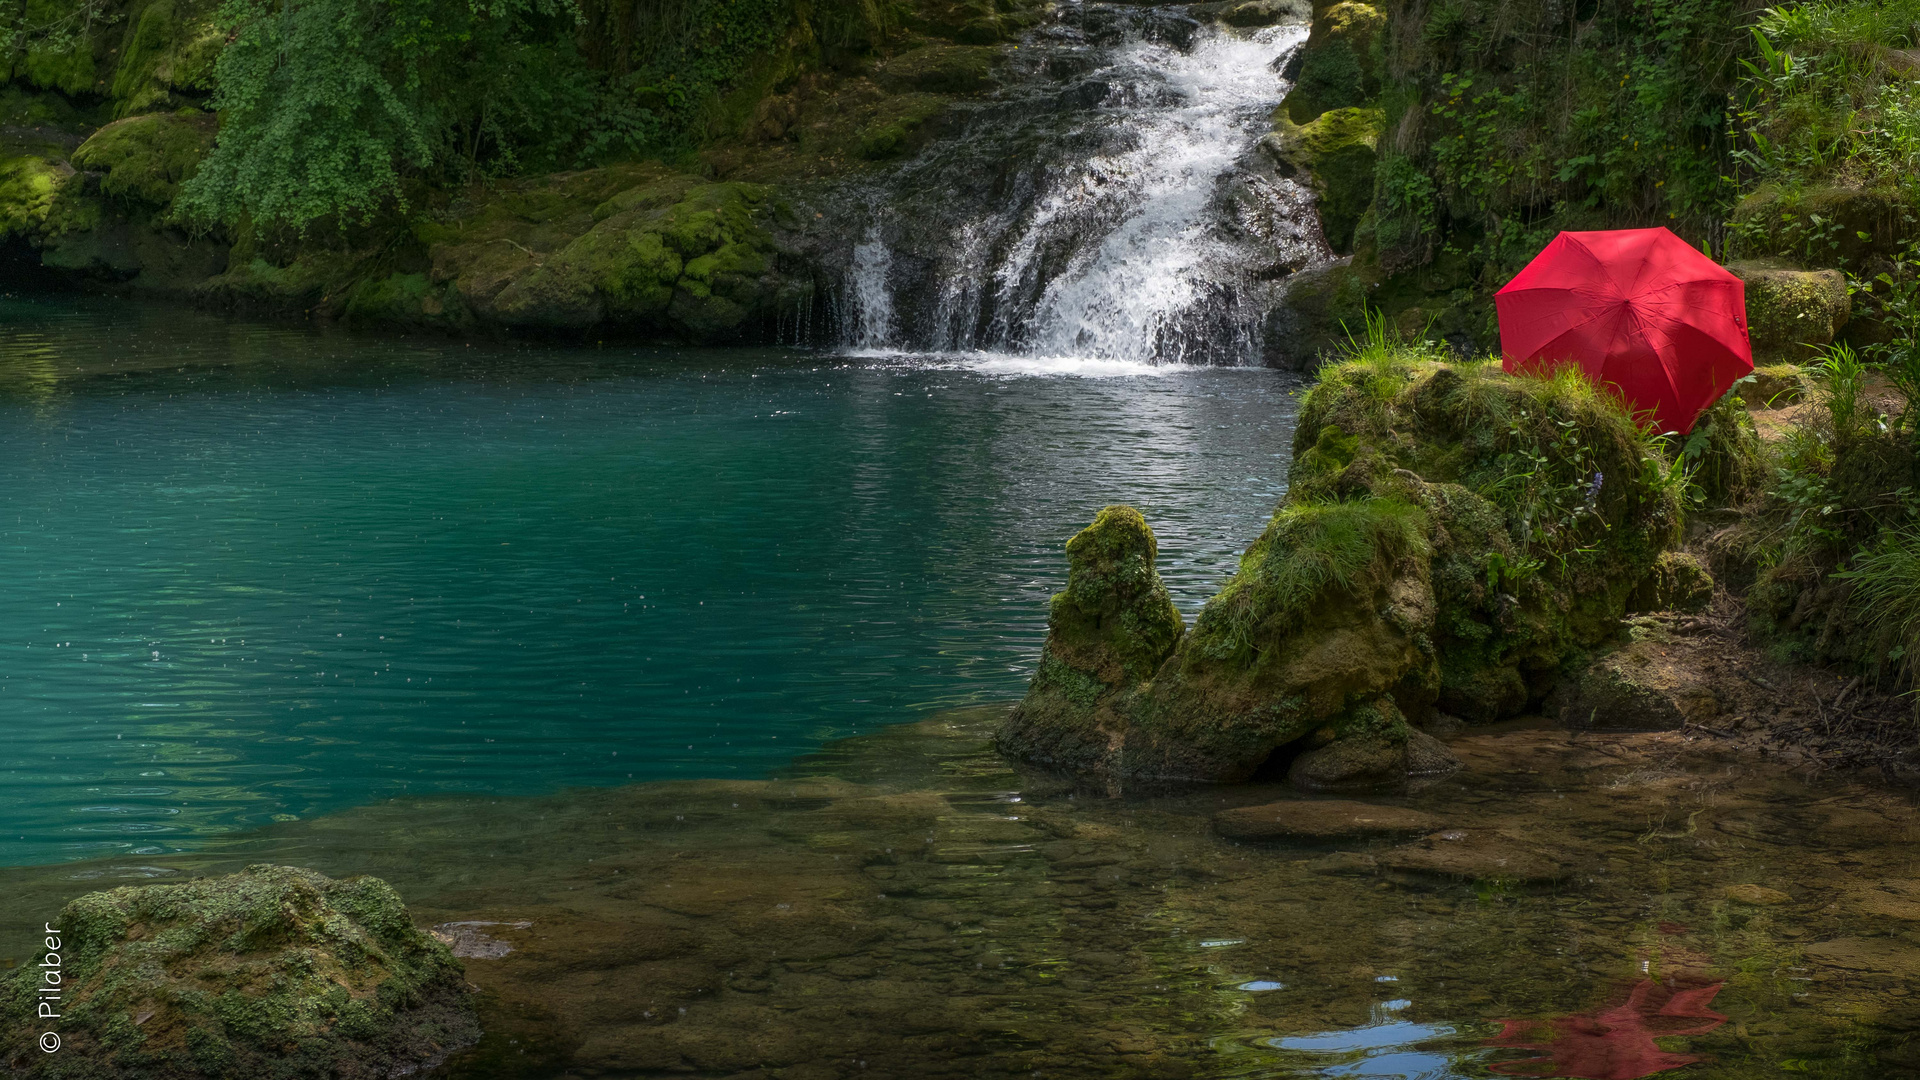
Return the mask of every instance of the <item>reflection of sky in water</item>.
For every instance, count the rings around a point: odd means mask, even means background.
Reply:
[[[1431,1044],[1459,1039],[1462,1034],[1452,1025],[1415,1023],[1397,1015],[1412,1003],[1401,998],[1372,1006],[1370,1022],[1359,1028],[1266,1040],[1269,1045],[1318,1060],[1300,1062],[1305,1066],[1302,1076],[1392,1078],[1400,1080],[1460,1080],[1482,1073],[1463,1071],[1461,1067],[1476,1061],[1482,1054],[1463,1048],[1448,1050]]]

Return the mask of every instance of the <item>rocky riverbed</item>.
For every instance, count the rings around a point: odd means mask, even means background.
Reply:
[[[1702,733],[1573,733],[1537,717],[1453,735],[1456,774],[1361,799],[1309,800],[1285,784],[1206,787],[1144,799],[1109,799],[1010,766],[989,747],[1003,707],[957,712],[834,745],[774,781],[649,784],[531,799],[400,800],[247,836],[202,854],[10,872],[5,939],[23,961],[27,922],[88,888],[224,871],[267,858],[384,877],[464,958],[486,1033],[478,1047],[448,1064],[448,1076],[497,1078],[680,1073],[717,1076],[1312,1076],[1386,1052],[1424,1055],[1432,1076],[1480,1075],[1487,1066],[1543,1056],[1570,1069],[1600,1053],[1650,1066],[1697,1061],[1697,1075],[1743,1077],[1790,1066],[1830,1076],[1898,1076],[1919,1065],[1905,1045],[1920,1016],[1908,984],[1920,967],[1920,813],[1906,797],[1802,762],[1764,761]],[[1579,1017],[1612,1016],[1618,1040],[1582,1041]]]

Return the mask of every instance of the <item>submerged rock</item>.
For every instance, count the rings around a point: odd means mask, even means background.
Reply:
[[[1289,493],[1234,575],[1183,637],[1164,614],[1150,646],[1131,647],[1125,664],[1088,630],[1141,604],[1170,613],[1157,582],[1088,593],[1088,600],[1057,601],[1042,666],[1000,746],[1032,761],[1111,779],[1244,781],[1286,747],[1294,783],[1311,788],[1370,787],[1452,768],[1445,746],[1416,734],[1419,722],[1441,710],[1475,723],[1515,716],[1545,700],[1566,660],[1613,637],[1636,589],[1658,571],[1676,578],[1678,564],[1660,558],[1678,538],[1681,511],[1675,490],[1661,483],[1662,451],[1613,398],[1570,373],[1547,379],[1509,377],[1484,364],[1449,365],[1404,352],[1329,367],[1304,404],[1295,441]],[[1150,540],[1134,539],[1128,567],[1150,567]],[[1080,555],[1069,580],[1104,581]],[[1129,509],[1125,536],[1151,538]],[[1083,537],[1113,530],[1108,511]]]
[[[1533,842],[1503,831],[1477,828],[1447,830],[1434,833],[1414,843],[1390,850],[1376,858],[1380,868],[1400,875],[1532,884],[1544,884],[1564,880],[1573,874],[1577,865],[1573,856],[1563,849]]]
[[[1445,822],[1434,815],[1412,809],[1345,800],[1302,799],[1228,810],[1215,815],[1212,822],[1215,833],[1232,839],[1249,840],[1291,839],[1323,842],[1399,834],[1423,834],[1439,830]]]
[[[44,978],[41,967],[27,965],[0,985],[8,1023],[0,1046],[17,1074],[60,1080],[176,1080],[233,1076],[354,1080],[408,1075],[477,1040],[479,1033],[460,965],[446,947],[414,928],[397,893],[371,876],[337,881],[300,868],[260,865],[226,877],[99,892],[73,900],[49,926],[48,950],[59,955],[63,990],[55,1019],[33,1019]],[[43,1053],[38,1040],[51,1028],[63,1043],[56,1053]]]

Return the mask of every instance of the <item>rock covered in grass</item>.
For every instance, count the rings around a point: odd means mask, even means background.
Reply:
[[[16,1074],[53,1080],[194,1080],[226,1076],[278,1080],[382,1078],[413,1074],[476,1040],[479,1034],[460,965],[446,948],[414,927],[396,891],[375,877],[334,880],[304,868],[257,865],[231,876],[92,893],[69,903],[57,918],[64,991],[58,1020],[32,1020],[42,969],[27,966],[0,985],[7,1021],[2,1047]],[[64,1045],[45,1054],[36,1042],[50,1028]]]
[[[1108,506],[1066,545],[1069,564],[1067,587],[1051,600],[1048,636],[1031,689],[998,739],[1005,751],[1042,763],[1075,770],[1093,769],[1108,755],[1120,722],[1111,705],[1147,679],[1173,651],[1184,631],[1183,622],[1155,568],[1157,542],[1141,514],[1130,506]]]
[[[1142,667],[1154,650],[1141,651],[1125,679],[1064,680],[1059,658],[1075,647],[1055,619],[1044,664],[1002,747],[1031,759],[1113,779],[1246,780],[1285,747],[1303,784],[1330,787],[1377,784],[1412,771],[1406,744],[1421,721],[1440,710],[1476,723],[1513,716],[1544,701],[1566,660],[1614,636],[1631,599],[1680,535],[1682,491],[1657,439],[1637,427],[1620,402],[1570,371],[1547,378],[1511,378],[1489,364],[1448,364],[1416,349],[1377,346],[1349,362],[1327,368],[1301,409],[1288,494],[1229,582],[1154,667]],[[1422,742],[1421,772],[1445,762]]]

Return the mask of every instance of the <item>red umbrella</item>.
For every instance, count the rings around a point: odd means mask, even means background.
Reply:
[[[1567,363],[1577,364],[1590,377],[1616,386],[1638,412],[1650,412],[1658,430],[1688,432],[1700,414],[1754,367],[1746,325],[1743,281],[1664,228],[1562,233],[1495,295],[1506,372],[1539,372]]]

